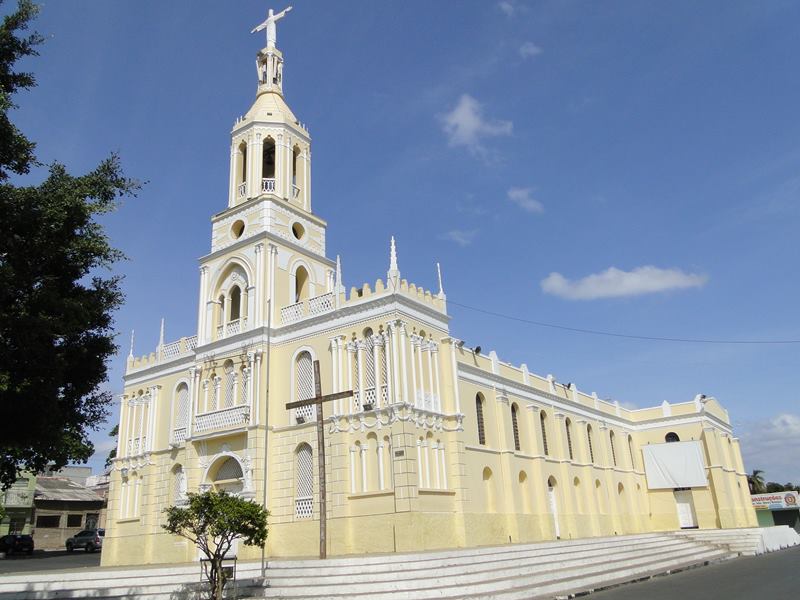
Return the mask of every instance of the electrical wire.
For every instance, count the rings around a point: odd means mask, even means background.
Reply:
[[[783,340],[755,340],[684,338],[625,334],[617,332],[580,328],[532,320],[483,309],[456,302],[448,298],[447,304],[495,317],[536,326],[561,330],[578,333],[628,339],[648,341],[707,344],[772,345],[800,344],[800,339],[796,340],[791,339]]]

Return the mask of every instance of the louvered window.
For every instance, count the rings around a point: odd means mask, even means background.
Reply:
[[[567,418],[565,422],[566,435],[568,447],[569,459],[574,460],[573,448],[572,444],[571,431],[571,421]]]
[[[616,468],[617,462],[615,446],[615,438],[614,433],[612,430],[609,434],[609,439],[611,451],[612,456],[613,464]]]
[[[310,353],[306,351],[299,353],[296,359],[295,370],[295,400],[305,400],[314,397],[313,361]],[[316,418],[316,406],[303,406],[295,409],[295,418],[298,422],[302,421],[309,421]]]
[[[511,405],[512,428],[513,430],[514,446],[516,451],[520,451],[521,448],[520,443],[520,439],[518,421],[518,408],[516,404]]]
[[[589,424],[587,427],[587,439],[590,458],[591,463],[595,463],[593,448],[592,433],[592,429]]]
[[[483,411],[483,399],[479,394],[476,398],[476,414],[478,434],[478,442],[481,446],[486,444],[485,436],[484,418]]]
[[[295,507],[295,519],[301,519],[311,518],[313,513],[313,459],[311,447],[307,444],[302,444],[298,449],[296,453],[296,484]]]
[[[542,438],[543,446],[543,451],[545,455],[549,455],[549,451],[547,438],[546,415],[544,412],[540,412],[540,422]]]

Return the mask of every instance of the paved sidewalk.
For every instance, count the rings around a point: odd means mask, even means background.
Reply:
[[[800,593],[800,547],[793,548],[759,556],[739,558],[706,567],[655,578],[645,582],[629,584],[609,590],[598,592],[588,597],[594,600],[674,600],[678,598],[682,600],[746,600],[762,598],[797,598]]]
[[[0,585],[2,581],[2,576],[7,574],[27,572],[46,572],[65,569],[88,568],[95,568],[100,566],[101,552],[89,553],[80,550],[69,553],[64,550],[56,550],[54,551],[35,551],[33,555],[13,555],[0,561]]]

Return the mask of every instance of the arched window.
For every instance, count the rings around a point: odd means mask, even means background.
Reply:
[[[590,458],[590,462],[593,463],[595,462],[593,449],[592,430],[591,425],[587,425],[587,439]]]
[[[294,299],[295,303],[299,302],[308,298],[309,296],[309,274],[305,267],[299,266],[295,272],[295,288]]]
[[[569,458],[571,460],[575,459],[574,458],[571,433],[571,421],[568,417],[565,421],[565,426]]]
[[[295,401],[310,399],[314,396],[314,386],[313,363],[311,354],[307,351],[303,351],[298,354],[295,360]],[[299,423],[310,421],[316,418],[316,407],[312,406],[303,406],[295,409],[295,420]]]
[[[515,402],[511,407],[511,412],[514,446],[516,451],[520,451],[520,439],[518,421],[518,407]]]
[[[476,415],[478,435],[478,442],[481,446],[486,444],[484,423],[483,406],[483,397],[480,393],[476,395]]]
[[[232,286],[230,294],[229,321],[234,321],[239,319],[241,315],[241,289],[237,286]]]
[[[540,411],[540,426],[541,430],[543,447],[543,451],[544,455],[549,455],[549,450],[547,438],[547,428],[546,421],[547,417],[545,411]]]
[[[300,519],[311,518],[313,511],[313,458],[311,446],[303,442],[296,450],[296,483],[295,506],[295,518]]]
[[[215,489],[220,490],[224,490],[230,493],[237,493],[242,491],[243,487],[243,472],[240,464],[234,457],[228,457],[222,463],[217,470],[213,482]]]
[[[175,416],[174,429],[184,429],[188,426],[189,410],[189,393],[187,383],[180,383],[176,389],[174,400],[174,412]]]
[[[301,151],[298,146],[294,146],[292,154],[292,183],[295,187],[298,185],[298,163],[300,159]]]
[[[236,197],[240,199],[245,198],[247,177],[247,144],[243,142],[237,147],[236,160],[236,185],[237,183]]]
[[[235,405],[236,387],[236,377],[233,362],[229,360],[224,364],[225,378],[224,404],[223,408],[228,408]]]
[[[272,138],[268,137],[264,139],[262,154],[262,172],[261,193],[275,193],[275,173],[276,169],[275,154],[275,143]]]
[[[171,500],[174,505],[179,505],[186,501],[186,480],[182,465],[178,464],[172,469],[172,487]]]
[[[613,464],[616,468],[617,462],[615,444],[615,435],[613,431],[609,431],[609,440],[612,457]]]
[[[679,442],[680,440],[679,436],[676,433],[672,432],[668,432],[665,437],[665,441],[666,443],[670,443]]]
[[[636,463],[633,445],[633,441],[632,436],[628,435],[628,444],[631,463],[631,468],[636,470],[637,465]]]

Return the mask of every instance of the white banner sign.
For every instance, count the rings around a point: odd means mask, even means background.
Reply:
[[[700,441],[679,442],[647,445],[642,448],[643,452],[648,489],[665,489],[703,487],[707,487],[708,483],[702,446]]]
[[[796,509],[800,508],[800,500],[798,492],[790,491],[792,492],[781,492],[762,494],[756,494],[752,495],[752,502],[754,507],[758,510],[781,510]]]

